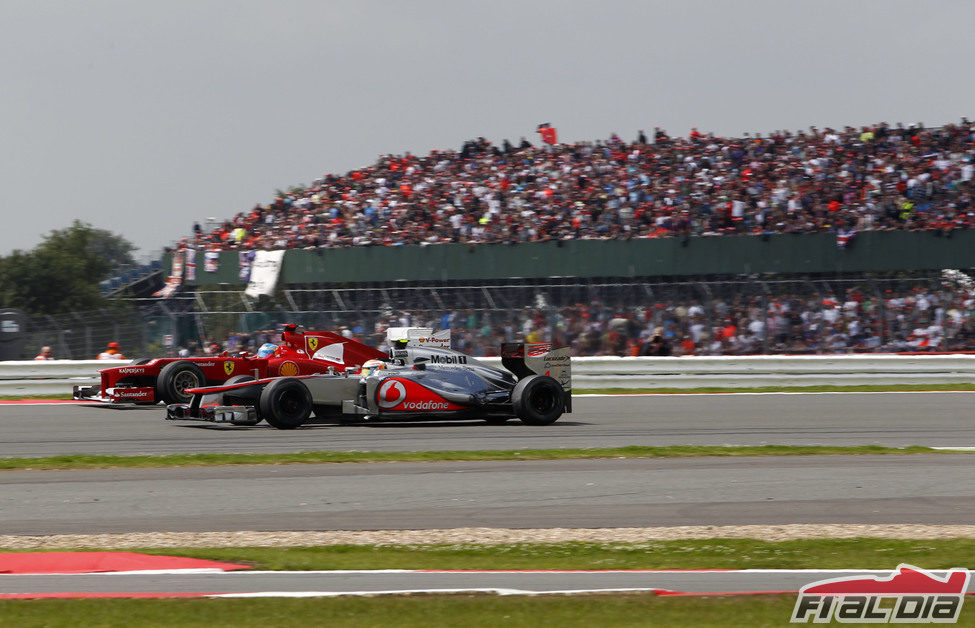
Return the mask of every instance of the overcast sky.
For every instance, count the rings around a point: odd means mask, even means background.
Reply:
[[[134,2],[130,0],[1,0],[0,5],[0,209],[0,255],[35,246],[46,233],[80,219],[124,235],[147,256],[190,232],[193,221],[227,217],[273,198],[275,190],[371,164],[379,154],[460,147],[464,140],[482,135],[495,142],[532,135],[538,122],[552,121],[564,142],[601,139],[615,132],[628,140],[656,125],[685,136],[692,125],[724,135],[887,121],[943,123],[974,115],[975,84],[970,75],[975,3],[968,1],[619,1],[385,1],[267,0]]]

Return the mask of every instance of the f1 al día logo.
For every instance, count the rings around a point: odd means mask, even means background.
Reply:
[[[800,590],[790,621],[794,623],[828,623],[834,620],[840,623],[954,623],[958,620],[970,578],[969,569],[953,568],[942,577],[909,564],[900,564],[889,577],[869,576],[854,576],[833,578],[810,583]]]

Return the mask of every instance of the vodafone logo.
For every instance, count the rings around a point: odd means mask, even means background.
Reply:
[[[406,390],[402,383],[396,380],[386,380],[380,387],[377,394],[378,404],[382,409],[390,409],[400,404],[406,397]]]
[[[431,401],[421,401],[419,402],[411,402],[404,404],[404,408],[408,410],[446,410],[450,408],[447,402]]]

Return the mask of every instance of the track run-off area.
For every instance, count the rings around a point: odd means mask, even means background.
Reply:
[[[479,528],[512,529],[823,524],[971,524],[975,519],[975,476],[970,453],[928,455],[868,455],[666,458],[262,465],[124,469],[0,471],[0,536],[29,536],[91,534],[401,530]],[[530,427],[515,421],[496,427],[478,422],[315,424],[293,431],[164,421],[162,407],[106,406],[91,404],[0,404],[0,457],[37,457],[73,454],[160,455],[179,453],[289,453],[307,451],[401,451],[502,450],[684,445],[854,445],[974,447],[973,392],[833,393],[577,396],[573,412],[552,426]],[[491,576],[429,578],[434,589],[451,580],[466,589],[554,590],[587,589],[673,589],[671,575],[654,579],[598,576],[603,584],[579,585],[581,575],[504,588],[514,580]],[[695,580],[689,590],[794,590],[792,586],[768,588],[769,575],[751,581]],[[277,588],[252,576],[220,576],[260,584],[209,588],[213,591],[326,590],[302,580]],[[58,589],[59,580],[5,579],[0,579],[0,593],[16,594]],[[361,590],[401,590],[379,577]],[[801,584],[806,575],[789,576]]]

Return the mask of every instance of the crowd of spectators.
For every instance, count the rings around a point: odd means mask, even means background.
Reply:
[[[729,291],[728,296],[708,299],[677,298],[616,307],[597,301],[565,306],[518,310],[464,310],[390,314],[373,317],[354,316],[333,327],[339,333],[383,349],[387,326],[418,326],[452,330],[452,347],[471,355],[496,356],[502,342],[549,342],[572,347],[574,355],[658,356],[667,355],[830,354],[839,353],[961,351],[975,350],[975,290],[933,286],[929,281],[898,288],[881,290],[854,286],[832,293],[783,289],[774,295]],[[276,342],[277,336],[274,328],[248,333],[236,333],[221,341],[205,341],[190,348],[193,352],[254,350],[264,342]]]
[[[858,231],[903,229],[948,231],[975,225],[975,208],[972,204],[972,180],[975,175],[975,125],[964,118],[959,123],[928,129],[923,124],[891,126],[883,122],[871,126],[783,131],[732,138],[692,130],[687,137],[671,137],[659,128],[628,143],[615,135],[606,140],[568,144],[494,143],[482,138],[466,142],[460,150],[433,151],[426,156],[384,155],[373,165],[341,175],[329,174],[205,230],[198,223],[184,243],[200,249],[277,249],[446,243],[492,243],[577,239],[613,239],[783,233],[836,232],[841,242]]]

